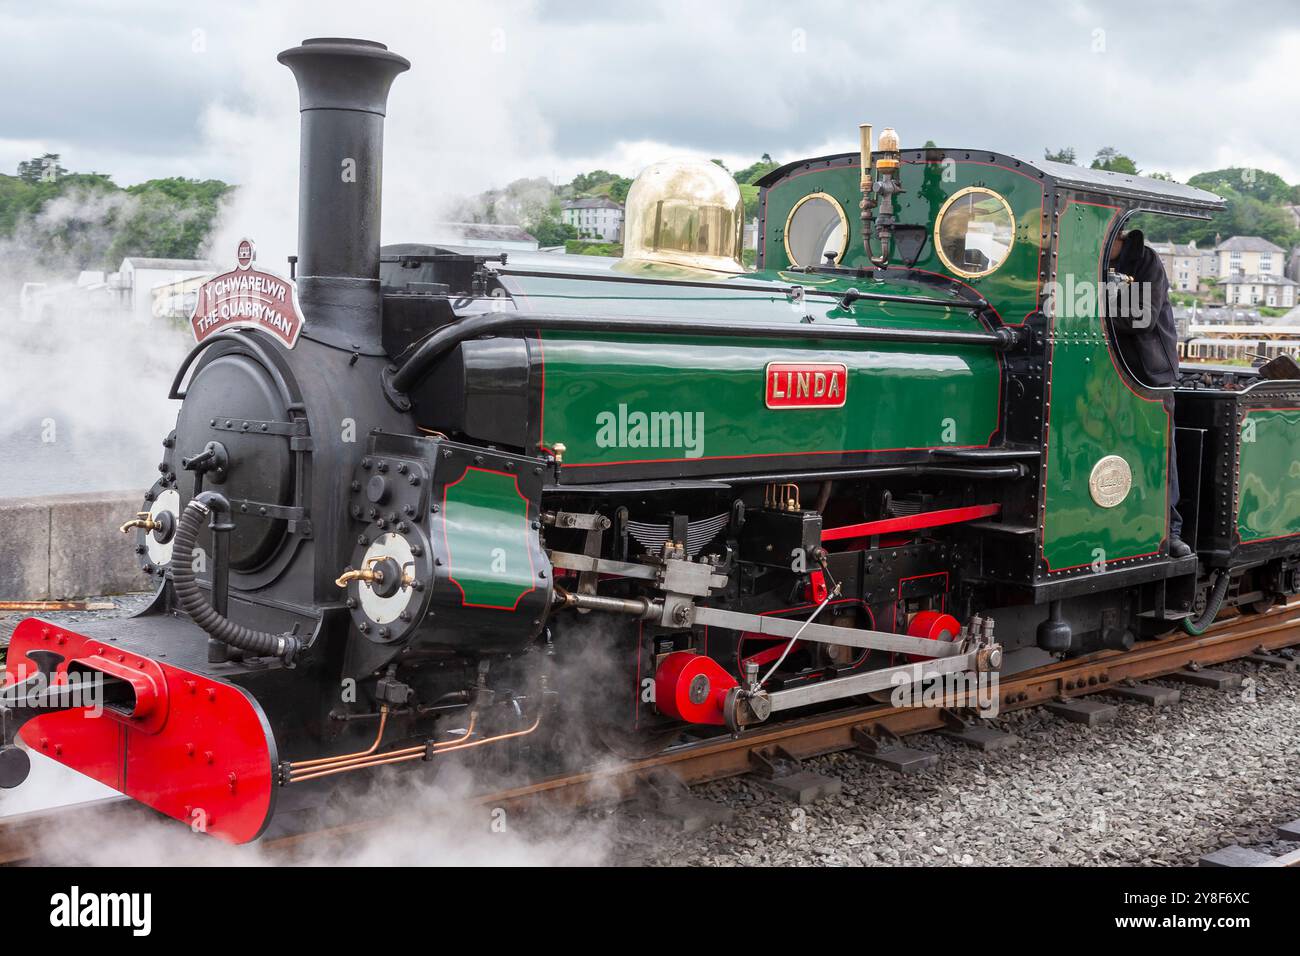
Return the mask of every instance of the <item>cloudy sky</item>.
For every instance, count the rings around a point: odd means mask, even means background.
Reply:
[[[1259,166],[1300,182],[1300,19],[1293,0],[1144,2],[773,2],[769,0],[426,2],[319,0],[310,3],[51,0],[22,4],[0,0],[0,171],[47,150],[60,153],[69,169],[110,173],[123,185],[158,176],[216,177],[247,185],[244,214],[280,229],[296,177],[296,91],[289,72],[275,62],[275,53],[313,35],[357,36],[383,41],[414,64],[395,84],[389,109],[385,225],[408,226],[434,214],[446,198],[532,174],[563,180],[594,166],[631,174],[650,161],[672,155],[699,155],[745,166],[764,151],[781,160],[855,147],[858,122],[898,127],[904,145],[984,146],[1035,159],[1046,146],[1073,146],[1085,160],[1107,144],[1134,156],[1141,169],[1186,175],[1232,164]]]

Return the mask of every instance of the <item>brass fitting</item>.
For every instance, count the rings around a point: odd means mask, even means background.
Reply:
[[[336,587],[345,588],[349,582],[356,580],[367,582],[382,582],[383,578],[382,572],[371,568],[356,570],[348,570],[335,580]]]
[[[801,510],[800,495],[798,485],[794,483],[771,483],[765,486],[764,501],[764,507],[769,509],[792,512],[797,512]]]
[[[348,570],[335,580],[336,587],[345,588],[351,581],[356,580],[368,583],[382,583],[385,578],[383,571],[374,567],[376,563],[388,559],[387,555],[380,555],[366,559],[366,567],[359,570]],[[414,580],[413,574],[403,571],[401,578],[401,587],[410,587]]]
[[[152,531],[160,527],[159,523],[154,521],[149,512],[138,512],[136,517],[121,525],[119,530],[123,533],[127,533],[135,528],[143,528],[146,532]]]
[[[861,190],[865,193],[869,191],[872,183],[872,124],[860,124],[860,180]]]

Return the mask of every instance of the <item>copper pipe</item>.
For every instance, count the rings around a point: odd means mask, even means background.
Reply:
[[[343,767],[331,768],[310,774],[300,778],[294,778],[289,782],[299,782],[357,769],[364,769],[423,758],[427,749],[421,746],[395,751]],[[466,749],[528,735],[535,731],[540,724],[542,715],[540,707],[538,713],[532,725],[525,729],[465,743],[460,742],[468,733],[458,740],[435,746],[431,752],[438,754],[458,750]]]
[[[371,751],[353,756],[347,760],[322,766],[303,768],[312,772],[295,777],[298,767],[291,767],[289,782],[299,782],[340,772],[377,765],[381,763],[396,762],[391,758],[410,759],[423,755],[430,749],[425,744],[400,749],[382,754],[370,756]],[[470,720],[464,733],[458,737],[432,746],[432,753],[438,753],[444,748],[460,744],[474,733],[477,720],[477,712],[472,712]]]
[[[354,759],[368,756],[377,750],[382,739],[388,717],[388,705],[382,705],[380,715],[380,721],[374,742],[365,750],[353,753],[289,763],[290,774],[302,769],[307,769],[323,765],[349,761]]]
[[[472,735],[476,727],[477,714],[472,712],[470,721],[464,734],[459,737],[433,745],[431,749],[426,745],[408,747],[369,757],[359,757],[342,764],[316,768],[309,773],[300,777],[291,777],[289,782],[297,782],[344,771],[422,757],[431,750],[434,754],[458,744]]]

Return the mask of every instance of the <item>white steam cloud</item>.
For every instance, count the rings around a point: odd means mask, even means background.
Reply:
[[[341,830],[318,830],[317,835],[287,847],[277,847],[272,840],[234,847],[206,834],[195,833],[178,821],[119,815],[107,808],[84,828],[55,827],[43,837],[36,862],[47,865],[84,866],[271,866],[284,864],[332,866],[593,866],[607,863],[614,846],[613,821],[598,814],[508,811],[475,798],[485,790],[480,779],[460,765],[448,763],[436,775],[425,764],[406,772],[387,769],[376,774],[363,792],[334,797],[318,823]]]
[[[537,157],[548,154],[552,135],[528,91],[540,79],[538,52],[518,42],[536,16],[533,4],[508,3],[440,4],[420,8],[376,6],[367,9],[361,28],[355,3],[329,0],[318,3],[290,3],[256,10],[256,29],[247,29],[230,65],[239,72],[244,105],[215,104],[204,114],[202,125],[210,149],[228,157],[239,186],[223,211],[211,245],[212,256],[226,258],[242,235],[257,239],[262,266],[279,270],[296,247],[299,122],[297,88],[290,71],[276,61],[277,52],[313,36],[358,36],[383,42],[412,62],[412,69],[394,80],[385,124],[383,242],[416,242],[452,238],[436,234],[436,224],[463,213],[464,198],[521,177],[538,174]]]
[[[19,221],[13,236],[0,243],[0,497],[139,488],[142,494],[155,478],[163,439],[174,425],[177,404],[166,400],[172,377],[189,344],[179,324],[162,319],[137,317],[113,303],[114,293],[77,286],[78,268],[111,242],[117,223],[137,212],[137,198],[129,194],[75,191],[49,201],[37,215]]]

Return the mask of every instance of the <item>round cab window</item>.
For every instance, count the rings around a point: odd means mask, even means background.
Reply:
[[[958,192],[948,199],[941,209],[936,222],[936,247],[943,262],[953,273],[966,277],[980,277],[992,273],[1006,260],[1014,241],[1015,221],[1009,205],[1000,195],[987,189],[970,187]]]
[[[786,222],[784,241],[788,259],[792,265],[804,267],[839,263],[846,251],[848,239],[848,222],[842,207],[834,198],[824,193],[813,193],[801,199],[793,208]]]

